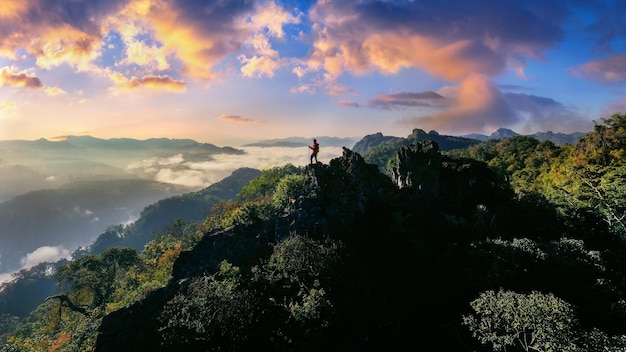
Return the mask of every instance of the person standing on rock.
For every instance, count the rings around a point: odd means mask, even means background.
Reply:
[[[313,164],[313,160],[315,157],[315,161],[317,165],[318,160],[317,159],[317,155],[319,151],[319,145],[316,139],[313,139],[313,145],[308,147],[312,150],[310,158],[310,164]]]

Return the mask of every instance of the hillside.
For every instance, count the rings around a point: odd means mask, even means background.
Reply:
[[[0,204],[0,236],[2,243],[0,247],[0,272],[19,270],[27,255],[41,247],[55,247],[60,246],[69,251],[90,244],[109,226],[126,222],[138,218],[143,208],[161,199],[188,192],[190,188],[145,180],[128,179],[120,180],[89,182],[85,181],[69,184],[56,189],[48,189],[28,192]]]
[[[199,191],[169,196],[154,190],[150,192],[153,197],[165,197],[145,206],[141,212],[138,219],[130,224],[122,224],[119,220],[116,226],[111,225],[106,231],[101,231],[96,239],[84,243],[84,248],[73,253],[74,259],[89,254],[99,254],[111,247],[133,247],[140,250],[159,233],[165,233],[170,225],[176,221],[191,222],[203,219],[214,205],[221,201],[234,200],[243,187],[260,174],[258,170],[246,168],[240,168],[224,179]],[[58,293],[54,283],[54,278],[47,274],[50,268],[65,264],[65,259],[55,263],[43,263],[15,274],[17,278],[0,287],[0,315],[9,314],[24,317],[41,303],[45,297]],[[79,226],[74,222],[64,219],[64,224],[69,228]],[[63,197],[55,197],[58,206],[62,209]],[[57,235],[53,228],[40,232]],[[133,192],[125,191],[126,196],[133,197]],[[134,185],[134,193],[141,188]],[[29,244],[36,245],[36,241],[30,240]],[[103,201],[101,197],[96,201]]]
[[[241,168],[234,171],[230,175],[218,182],[201,190],[165,198],[157,201],[145,207],[141,213],[140,217],[126,228],[120,229],[122,236],[115,231],[106,232],[100,235],[90,247],[90,253],[98,254],[111,247],[132,247],[139,251],[158,233],[164,233],[168,227],[175,221],[186,223],[200,221],[208,215],[212,207],[220,201],[236,199],[243,186],[247,185],[252,179],[259,176],[261,172],[255,169],[247,168]]]
[[[371,149],[379,146],[386,149],[386,147],[397,148],[410,145],[411,143],[422,142],[428,139],[435,141],[443,151],[455,149],[462,149],[477,144],[477,141],[498,140],[504,138],[521,135],[509,129],[501,128],[489,135],[477,134],[469,134],[460,136],[442,135],[434,131],[426,132],[420,129],[414,129],[411,135],[405,138],[392,136],[384,136],[381,132],[365,136],[361,139],[353,146],[352,150],[362,155],[366,155]],[[558,146],[566,143],[573,144],[582,137],[585,133],[555,133],[550,131],[531,134],[526,136],[534,138],[540,141],[549,141]]]
[[[131,248],[109,248],[96,255],[86,255],[60,267],[54,277],[64,292],[45,301],[12,331],[6,341],[8,347],[32,352],[43,346],[54,346],[56,350],[134,351],[138,350],[191,351],[363,351],[402,350],[407,346],[436,344],[438,350],[483,352],[499,350],[614,351],[626,349],[626,313],[622,304],[626,299],[626,227],[622,218],[626,211],[624,180],[626,115],[613,115],[574,144],[559,145],[525,136],[513,136],[474,145],[460,154],[446,153],[431,139],[399,148],[385,170],[345,147],[342,156],[302,168],[287,167],[265,170],[241,190],[237,202],[224,202],[201,221],[184,228],[176,227],[148,243],[140,253]]]
[[[533,290],[552,292],[577,307],[581,323],[579,337],[590,325],[616,333],[613,324],[626,318],[608,307],[613,299],[592,287],[595,280],[608,274],[597,268],[585,250],[580,251],[572,240],[586,238],[589,234],[573,218],[564,222],[552,206],[517,197],[507,183],[482,162],[449,158],[439,153],[436,143],[422,143],[402,149],[389,177],[348,149],[328,165],[308,166],[304,193],[292,203],[287,212],[275,218],[251,217],[244,223],[206,234],[192,250],[181,253],[174,264],[170,283],[137,303],[107,315],[100,326],[96,351],[106,351],[114,348],[131,351],[141,346],[171,352],[181,348],[204,351],[225,347],[241,350],[369,350],[400,349],[415,340],[426,341],[437,340],[442,350],[486,350],[457,324],[460,317],[470,313],[467,303],[489,290],[505,289],[526,292]],[[623,239],[614,237],[598,223],[590,251],[600,251],[610,257],[626,248]],[[234,284],[232,290],[221,293],[212,289]],[[601,309],[595,302],[607,302]]]

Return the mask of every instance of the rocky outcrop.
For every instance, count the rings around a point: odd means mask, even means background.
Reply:
[[[396,154],[395,161],[388,171],[393,182],[400,189],[408,191],[427,206],[462,215],[464,210],[468,211],[479,204],[486,205],[500,203],[505,199],[509,199],[512,194],[508,184],[503,178],[499,178],[485,163],[471,159],[454,159],[441,154],[437,143],[431,140],[401,148]],[[466,204],[459,204],[462,200]]]

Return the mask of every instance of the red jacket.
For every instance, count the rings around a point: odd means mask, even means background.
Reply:
[[[317,154],[319,151],[319,144],[316,142],[315,141],[312,147],[310,147],[312,150],[312,154]]]

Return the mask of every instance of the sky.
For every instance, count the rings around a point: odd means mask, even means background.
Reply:
[[[0,0],[0,139],[40,139],[61,140],[68,135],[89,135],[100,138],[189,138],[219,145],[237,146],[264,139],[325,136],[356,137],[377,133],[406,137],[415,128],[452,135],[476,133],[489,134],[502,127],[524,134],[549,131],[569,133],[591,131],[594,123],[626,109],[626,1],[485,0],[342,1],[249,0]]]

